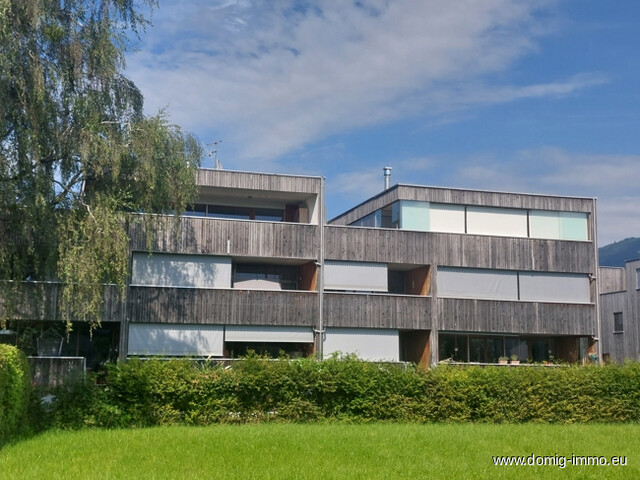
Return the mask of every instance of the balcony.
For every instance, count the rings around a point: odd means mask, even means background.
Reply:
[[[315,326],[318,318],[318,296],[317,292],[301,291],[278,291],[217,289],[135,287],[130,287],[128,299],[128,318],[133,322],[160,323],[207,324],[249,325]]]
[[[342,293],[333,292],[324,294],[324,324],[328,327],[380,328],[395,329],[430,330],[432,326],[431,317],[431,298],[423,296],[355,293]]]
[[[246,220],[237,220],[196,217],[182,217],[176,228],[175,218],[170,216],[157,216],[156,231],[151,234],[152,239],[151,246],[152,251],[157,252],[188,254],[198,254],[301,259],[316,259],[319,255],[320,226],[308,224]],[[131,248],[135,251],[147,251],[147,228],[141,214],[139,219],[130,225]]]

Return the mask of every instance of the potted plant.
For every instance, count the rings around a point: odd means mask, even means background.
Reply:
[[[510,363],[514,365],[519,365],[520,362],[518,357],[516,354],[512,354],[510,358]]]
[[[498,360],[498,363],[501,364],[507,364],[508,362],[508,358],[505,356],[500,356]]]

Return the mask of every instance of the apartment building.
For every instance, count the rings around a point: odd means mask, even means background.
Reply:
[[[125,304],[109,304],[100,332],[120,358],[155,355],[234,358],[251,350],[276,356],[283,352],[291,356],[354,354],[366,360],[414,362],[426,366],[445,361],[491,364],[503,356],[539,362],[557,359],[573,363],[598,357],[599,317],[598,305],[596,215],[594,199],[402,185],[395,185],[326,223],[324,219],[324,181],[319,177],[200,169],[197,176],[199,200],[185,211],[176,232],[169,217],[159,217],[159,228],[149,233],[143,220],[131,224],[131,275]],[[83,356],[85,340],[79,338],[65,350]]]
[[[625,261],[625,267],[620,268],[612,267],[600,267],[599,272],[600,296],[600,307],[602,326],[602,342],[603,360],[620,363],[627,359],[640,361],[640,259]]]

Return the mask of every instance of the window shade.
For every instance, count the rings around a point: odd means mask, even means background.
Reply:
[[[184,255],[133,253],[131,285],[140,286],[209,288],[231,288],[231,258],[214,256],[198,255]]]
[[[387,282],[387,264],[379,263],[351,262],[343,261],[326,261],[324,265],[324,280],[325,288],[331,290],[345,290],[364,291],[387,292],[388,288]]]
[[[524,301],[553,302],[580,303],[591,303],[589,275],[583,274],[549,273],[533,272],[520,272],[519,276],[520,286],[520,299]]]
[[[445,267],[439,267],[437,273],[437,293],[439,297],[449,297],[506,300],[518,300],[518,293],[517,272],[511,271],[476,269]]]
[[[527,211],[524,210],[468,206],[467,209],[467,233],[472,234],[476,234],[500,236],[527,237],[528,232],[527,223]]]
[[[129,355],[151,355],[184,356],[194,355],[203,356],[223,356],[223,340],[224,328],[220,325],[195,325],[175,324],[171,325],[161,324],[141,324],[131,323],[129,327],[128,350]]]
[[[323,350],[325,358],[330,357],[333,353],[338,352],[345,354],[356,354],[360,359],[374,361],[399,361],[399,334],[397,330],[381,329],[334,328],[327,328],[324,337]]]
[[[232,342],[271,342],[294,343],[311,343],[314,341],[313,332],[311,327],[296,327],[274,326],[226,326],[225,333],[225,341]]]
[[[459,233],[465,233],[465,207],[461,205],[442,204],[432,203],[430,205],[430,230],[434,232]]]

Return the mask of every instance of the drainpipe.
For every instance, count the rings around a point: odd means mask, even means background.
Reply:
[[[325,185],[325,176],[321,180],[319,205],[320,209],[319,221],[320,225],[320,252],[318,262],[317,264],[319,272],[318,277],[319,304],[318,319],[318,325],[317,329],[318,339],[316,354],[317,359],[323,361],[324,322],[324,268],[325,246],[325,235],[324,235],[326,220],[324,197]]]
[[[598,279],[599,273],[599,257],[597,235],[597,199],[593,198],[593,215],[592,236],[594,247],[594,255],[595,269],[594,273],[595,291],[596,324],[597,338],[597,344],[596,351],[598,363],[602,366],[602,354],[603,356],[602,347],[602,330],[600,308],[600,304],[599,283]]]

